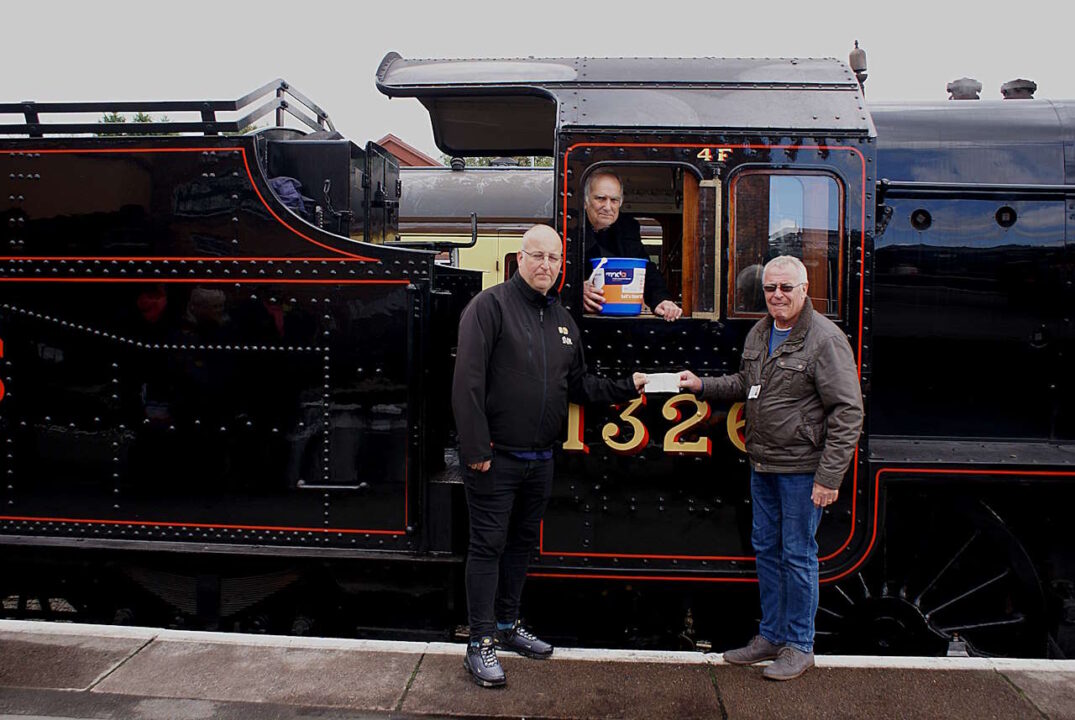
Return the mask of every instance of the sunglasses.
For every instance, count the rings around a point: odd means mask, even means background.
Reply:
[[[804,284],[800,282],[795,284],[787,283],[782,283],[778,284],[772,283],[762,285],[763,291],[767,294],[772,294],[779,288],[783,294],[787,294],[791,293],[796,288]]]

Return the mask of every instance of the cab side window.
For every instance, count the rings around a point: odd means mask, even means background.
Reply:
[[[744,170],[733,177],[729,194],[731,201],[731,240],[728,285],[729,317],[748,317],[762,315],[766,310],[762,288],[762,269],[767,261],[781,255],[792,255],[802,260],[807,269],[810,297],[816,310],[831,316],[839,315],[842,303],[843,247],[843,188],[835,177],[821,173]]]
[[[697,214],[696,192],[689,200],[684,197],[684,187],[697,188],[697,178],[677,164],[637,163],[602,165],[590,171],[590,177],[603,179],[589,186],[594,199],[592,204],[585,201],[586,177],[580,184],[579,194],[584,198],[583,210],[580,214],[585,240],[580,249],[584,256],[584,279],[590,276],[592,262],[604,254],[617,259],[640,259],[649,261],[645,276],[645,299],[641,307],[641,315],[651,315],[654,309],[650,304],[658,305],[664,300],[669,300],[690,315],[685,296],[688,284],[684,256],[694,248],[693,238],[687,235],[688,219]],[[607,193],[618,193],[620,202],[614,213],[605,209]],[[590,244],[596,239],[595,229],[601,233],[606,227],[612,235],[600,238],[603,245]],[[629,292],[634,296],[641,289],[632,287]],[[610,186],[608,176],[616,178]]]

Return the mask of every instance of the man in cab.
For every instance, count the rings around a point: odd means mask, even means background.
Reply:
[[[622,183],[616,174],[608,170],[597,170],[588,176],[584,185],[584,207],[588,221],[583,240],[587,265],[594,259],[607,257],[647,259],[643,298],[654,314],[668,321],[674,321],[682,315],[682,310],[674,301],[657,266],[650,260],[642,242],[639,222],[634,218],[620,214],[623,198]],[[583,284],[583,307],[587,313],[599,313],[604,303],[604,291],[588,280]]]

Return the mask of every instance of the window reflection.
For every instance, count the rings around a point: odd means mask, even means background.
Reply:
[[[746,171],[732,181],[733,219],[731,270],[729,286],[731,316],[765,313],[764,297],[761,288],[763,268],[766,262],[780,255],[790,255],[800,258],[806,266],[810,297],[816,309],[829,315],[837,315],[840,307],[841,245],[841,188],[833,176],[817,174],[798,174],[764,171]]]

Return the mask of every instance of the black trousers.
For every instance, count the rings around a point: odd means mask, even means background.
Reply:
[[[554,460],[523,460],[509,454],[494,453],[490,470],[485,473],[464,469],[465,486],[470,522],[469,548],[466,566],[466,586],[471,639],[492,635],[497,621],[505,623],[518,619],[520,601],[530,554],[538,542],[540,523],[550,497]]]

